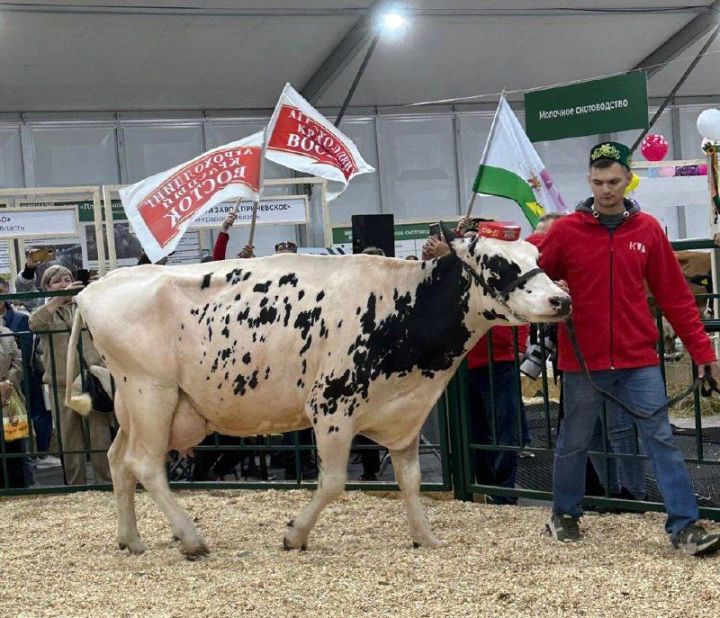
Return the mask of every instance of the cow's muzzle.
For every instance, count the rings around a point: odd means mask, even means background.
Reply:
[[[562,317],[569,315],[571,310],[571,298],[567,295],[560,296],[551,297],[548,301],[557,316]]]

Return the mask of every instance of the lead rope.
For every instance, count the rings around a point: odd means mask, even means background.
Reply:
[[[587,367],[585,359],[580,350],[573,321],[569,316],[566,321],[568,334],[573,351],[579,363],[582,370],[593,388],[607,400],[613,403],[636,418],[648,418],[653,416],[663,409],[672,407],[687,397],[695,391],[699,389],[702,396],[707,398],[711,396],[713,392],[720,393],[720,389],[717,381],[710,372],[706,371],[704,375],[696,378],[691,386],[687,389],[660,406],[648,415],[638,413],[611,393],[602,389],[595,384]]]

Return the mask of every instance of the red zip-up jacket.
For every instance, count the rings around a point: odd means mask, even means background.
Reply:
[[[644,284],[646,280],[662,311],[680,337],[695,363],[700,365],[715,361],[714,350],[701,322],[694,299],[670,244],[656,219],[633,208],[627,219],[612,233],[588,212],[581,209],[556,221],[542,243],[539,265],[553,280],[566,280],[572,299],[572,316],[580,348],[590,371],[632,368],[658,365],[659,358],[656,347],[658,333],[655,319],[648,306]],[[559,368],[565,371],[581,371],[569,341],[566,328],[563,324],[559,331]]]

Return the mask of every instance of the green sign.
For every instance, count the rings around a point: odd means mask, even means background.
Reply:
[[[82,201],[80,202],[68,202],[68,204],[78,204],[79,218],[79,222],[90,222],[94,220],[93,201]],[[113,221],[123,220],[121,221],[128,220],[120,200],[111,200],[112,208]]]
[[[644,71],[636,71],[623,75],[527,93],[524,100],[525,104],[526,133],[532,142],[600,134],[635,129],[645,129],[648,125],[647,77]]]
[[[426,240],[429,236],[429,225],[432,223],[437,223],[437,220],[432,222],[427,222],[400,224],[394,226],[394,241],[419,240]],[[333,227],[333,244],[352,244],[352,227]],[[458,222],[456,219],[442,221],[448,229],[454,229]]]

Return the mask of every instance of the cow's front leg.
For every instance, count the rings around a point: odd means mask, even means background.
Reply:
[[[401,450],[390,450],[395,475],[401,490],[407,513],[411,535],[414,547],[424,546],[429,547],[436,547],[443,544],[432,532],[419,498],[420,490],[421,474],[419,462],[419,434],[407,447]]]
[[[314,426],[319,459],[320,472],[317,489],[309,505],[293,520],[288,523],[288,528],[284,536],[283,545],[286,550],[297,549],[306,550],[309,534],[323,509],[344,491],[347,478],[347,467],[353,434],[351,418],[342,416],[339,411],[332,415],[324,417]]]

